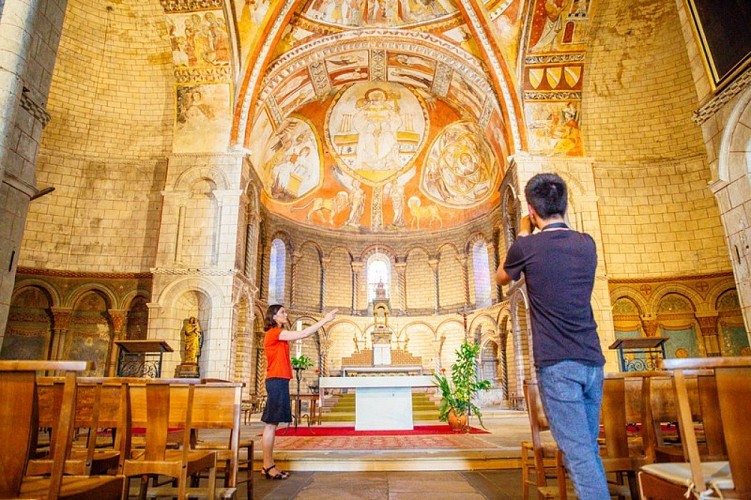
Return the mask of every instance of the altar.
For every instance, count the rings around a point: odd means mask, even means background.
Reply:
[[[355,388],[355,430],[410,430],[414,428],[412,401],[412,389],[416,387],[434,387],[433,376],[380,376],[376,377],[320,377],[319,390]]]

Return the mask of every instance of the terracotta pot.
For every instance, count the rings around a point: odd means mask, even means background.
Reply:
[[[467,421],[467,417],[466,413],[464,414],[457,415],[453,409],[451,409],[448,414],[448,423],[450,427],[453,431],[458,432],[464,431],[468,428]]]

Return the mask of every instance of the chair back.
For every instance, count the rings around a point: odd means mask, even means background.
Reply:
[[[0,471],[0,498],[13,498],[19,495],[28,456],[35,442],[39,419],[36,389],[36,371],[56,370],[66,373],[63,392],[56,425],[58,436],[51,448],[51,457],[66,457],[71,446],[75,403],[77,373],[88,369],[89,363],[85,361],[0,361],[0,402],[0,444]],[[64,460],[54,460],[47,494],[48,498],[58,498],[62,483]]]
[[[690,358],[662,360],[662,368],[674,371],[674,381],[681,433],[690,467],[693,483],[699,492],[705,491],[707,487],[702,469],[701,462],[690,406],[685,371],[690,370],[713,370],[717,402],[727,455],[734,486],[732,496],[743,498],[751,497],[751,435],[748,431],[751,427],[751,414],[743,402],[751,400],[751,357],[733,357],[713,358]]]

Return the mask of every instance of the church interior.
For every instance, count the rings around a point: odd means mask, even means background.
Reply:
[[[568,224],[596,241],[598,262],[592,305],[608,372],[656,370],[658,359],[751,357],[751,182],[751,9],[739,3],[724,13],[706,0],[4,0],[0,2],[0,208],[0,360],[81,360],[94,362],[81,376],[123,376],[123,346],[150,344],[153,350],[135,355],[144,371],[157,358],[161,378],[196,376],[241,383],[244,401],[264,395],[264,313],[270,304],[285,304],[292,329],[303,329],[337,308],[336,319],[316,334],[291,346],[293,356],[309,356],[314,365],[303,373],[303,387],[317,387],[318,377],[425,375],[449,371],[462,344],[480,345],[476,369],[491,388],[476,395],[482,409],[517,408],[525,381],[534,377],[527,297],[523,282],[497,286],[495,276],[527,210],[523,187],[535,173],[557,172],[569,186]],[[185,341],[197,328],[201,337],[198,347]]]

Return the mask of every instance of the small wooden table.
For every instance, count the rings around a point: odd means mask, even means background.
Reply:
[[[291,395],[291,399],[295,402],[295,406],[293,416],[294,421],[295,419],[295,426],[296,428],[301,419],[307,417],[308,427],[310,427],[311,423],[320,424],[318,408],[319,394],[315,393],[302,393],[298,395],[297,394]],[[302,414],[301,404],[303,400],[309,401],[309,414]]]

